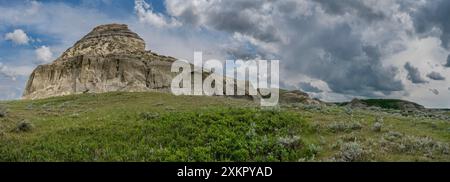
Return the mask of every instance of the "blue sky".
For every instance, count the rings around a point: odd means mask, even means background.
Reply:
[[[418,102],[429,107],[450,107],[450,55],[450,23],[447,19],[450,15],[450,1],[443,0],[425,1],[394,0],[368,1],[351,0],[347,1],[305,0],[266,1],[262,0],[235,0],[231,1],[209,0],[187,1],[181,0],[27,0],[20,1],[0,0],[0,72],[0,99],[19,99],[26,81],[32,70],[39,64],[49,64],[68,48],[97,25],[109,23],[126,23],[147,42],[147,49],[163,54],[192,61],[193,51],[203,51],[205,59],[212,58],[221,60],[230,59],[279,59],[281,83],[284,88],[305,90],[314,97],[329,101],[342,101],[354,98],[398,98]]]

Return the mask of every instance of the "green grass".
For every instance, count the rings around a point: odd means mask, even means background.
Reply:
[[[362,110],[354,110],[350,116],[343,107],[335,106],[308,107],[301,105],[284,105],[278,108],[268,109],[260,108],[257,104],[247,100],[219,97],[175,96],[163,93],[132,93],[112,92],[114,93],[76,95],[29,101],[11,101],[2,103],[7,109],[6,117],[0,118],[0,161],[342,161],[450,161],[450,157],[446,150],[450,141],[450,121],[410,118]],[[370,129],[377,117],[384,117],[382,132],[375,132]],[[16,131],[16,125],[24,121],[33,124],[30,131]],[[386,139],[389,133],[394,131],[402,134],[402,138],[390,141]],[[333,129],[337,125],[343,125],[345,130]],[[359,150],[349,150],[345,146],[355,147]],[[362,127],[347,127],[356,123]],[[396,144],[407,146],[399,149]]]

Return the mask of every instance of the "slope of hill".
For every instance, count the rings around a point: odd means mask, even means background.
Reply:
[[[348,104],[355,105],[362,104],[362,105],[370,107],[370,106],[383,108],[387,109],[406,110],[423,110],[426,108],[425,107],[416,103],[408,101],[397,99],[355,99],[350,102],[344,103],[342,103],[343,105]]]
[[[433,118],[404,116],[387,112],[321,104],[304,104],[298,103],[284,104],[276,109],[263,109],[250,100],[218,97],[174,96],[170,94],[153,92],[137,93],[111,92],[112,93],[94,94],[90,93],[37,100],[12,101],[1,103],[0,128],[0,161],[450,161],[449,143],[450,139],[450,121]]]

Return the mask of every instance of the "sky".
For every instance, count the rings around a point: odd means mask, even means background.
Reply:
[[[0,100],[7,100],[20,98],[29,75],[37,65],[49,64],[97,25],[111,23],[121,23],[128,24],[131,30],[139,34],[146,41],[148,50],[182,59],[193,60],[194,51],[202,51],[205,59],[280,59],[280,79],[282,88],[303,90],[313,97],[328,101],[346,101],[356,98],[392,98],[410,100],[428,107],[450,108],[450,20],[450,1],[446,0],[312,0],[235,0],[231,1],[215,0],[71,0],[26,0],[22,1],[0,0],[0,74]]]

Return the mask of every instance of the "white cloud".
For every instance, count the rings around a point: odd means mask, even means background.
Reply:
[[[1,75],[5,76],[14,80],[16,76],[27,76],[33,71],[33,67],[29,66],[7,66],[4,64],[0,62],[0,75]]]
[[[35,51],[37,60],[42,62],[43,63],[48,63],[52,61],[53,55],[53,54],[50,48],[46,46],[41,46],[41,47],[36,49]]]
[[[150,4],[147,3],[143,0],[135,0],[135,10],[138,16],[139,20],[139,21],[150,24],[159,28],[169,28],[182,26],[180,22],[173,18],[168,18],[163,15],[163,14],[154,12]]]
[[[21,45],[28,44],[28,43],[30,40],[30,39],[26,33],[21,29],[17,29],[12,32],[6,34],[5,36],[5,40],[9,40],[17,44]]]
[[[41,4],[37,1],[33,0],[29,2],[30,5],[28,9],[24,11],[26,12],[25,13],[29,15],[33,15],[39,12],[40,8],[41,8]]]
[[[0,61],[0,75],[2,75],[12,79],[14,78],[14,75],[9,68],[2,63]]]
[[[25,82],[31,72],[32,72],[33,68],[32,66],[7,66],[1,62],[0,63],[0,100],[8,100],[20,98],[21,95],[23,91],[23,87],[25,86]]]

